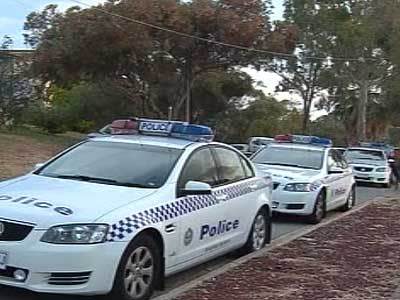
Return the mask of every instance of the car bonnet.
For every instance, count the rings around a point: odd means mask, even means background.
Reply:
[[[104,215],[112,211],[130,203],[148,196],[155,192],[155,189],[147,189],[116,186],[47,177],[35,175],[28,175],[17,180],[14,180],[9,183],[3,181],[0,186],[0,219],[12,220],[31,223],[35,225],[37,229],[46,229],[54,225],[76,223],[90,223]]]

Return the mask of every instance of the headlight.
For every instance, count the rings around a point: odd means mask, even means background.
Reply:
[[[318,183],[288,183],[284,188],[285,191],[294,192],[311,192],[317,190],[320,186],[320,184]]]
[[[382,168],[378,168],[377,167],[376,172],[387,172],[388,170],[388,168],[384,167],[380,167]]]
[[[102,243],[105,241],[108,231],[109,226],[102,224],[75,224],[73,225],[68,225],[56,226],[48,229],[41,239],[42,242],[57,244],[91,244]]]

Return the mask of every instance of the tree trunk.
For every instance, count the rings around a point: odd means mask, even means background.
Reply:
[[[369,85],[368,81],[363,81],[360,85],[360,98],[358,102],[357,117],[357,137],[358,141],[365,141],[366,139],[366,126],[367,109],[368,97]]]
[[[307,99],[304,100],[303,113],[302,131],[303,134],[307,134],[308,132],[308,126],[310,117],[311,101],[310,101]]]

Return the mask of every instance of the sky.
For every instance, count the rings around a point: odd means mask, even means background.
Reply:
[[[23,41],[23,26],[25,18],[31,11],[39,11],[49,4],[56,4],[63,10],[71,6],[78,5],[70,0],[0,0],[0,38],[7,34],[12,37],[14,41],[14,49],[27,49]],[[268,72],[259,72],[251,68],[245,68],[245,71],[249,73],[254,79],[256,82],[263,81],[263,87],[258,87],[261,89],[268,95],[274,96],[279,100],[291,100],[299,103],[299,98],[295,94],[283,93],[275,93],[275,88],[281,79],[278,75]],[[274,10],[273,19],[281,19],[283,12],[283,0],[273,0]],[[81,0],[81,1],[92,5],[105,1],[101,0]],[[311,116],[314,119],[321,115],[320,113],[315,113]]]

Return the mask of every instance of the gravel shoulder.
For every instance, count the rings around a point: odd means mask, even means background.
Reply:
[[[370,300],[393,299],[397,296],[396,290],[400,282],[400,271],[398,267],[400,263],[400,199],[386,199],[376,201],[356,212],[320,228],[294,241],[273,250],[264,256],[255,258],[216,277],[202,283],[175,299],[184,300],[240,299],[289,300],[311,299],[315,300],[330,299],[357,300]]]

